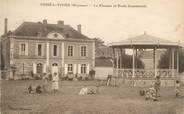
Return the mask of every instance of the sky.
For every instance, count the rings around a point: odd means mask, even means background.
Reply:
[[[184,42],[184,0],[0,0],[0,35],[4,34],[4,18],[8,18],[8,30],[14,31],[19,25],[25,21],[30,21],[37,22],[47,18],[47,23],[57,23],[58,20],[63,20],[65,24],[70,25],[76,29],[77,25],[80,24],[82,25],[82,33],[91,38],[100,38],[105,41],[105,43],[115,42],[127,39],[127,38],[142,35],[145,30],[147,34],[155,36],[173,41],[177,41]],[[64,6],[41,6],[40,3],[69,4],[73,4],[88,5],[88,7],[76,7],[72,6],[68,7]],[[131,5],[146,6],[144,7],[123,7],[119,8],[115,7],[92,7],[95,6],[99,6],[99,4],[108,5],[115,5],[119,4],[124,5]]]

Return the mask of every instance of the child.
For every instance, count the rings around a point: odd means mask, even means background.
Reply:
[[[175,87],[176,97],[179,97],[180,91],[180,81],[178,80],[177,79]]]
[[[94,88],[94,86],[88,87],[84,86],[79,92],[79,95],[83,95],[92,94],[98,94],[99,92],[99,86],[95,86]]]
[[[42,92],[42,90],[40,89],[42,89],[40,85],[39,84],[36,88],[36,93],[41,94]]]
[[[107,85],[108,87],[112,78],[112,75],[108,75],[107,78]]]
[[[52,78],[52,88],[55,94],[59,89],[59,78],[57,73],[55,72]]]
[[[145,100],[149,100],[149,99],[153,101],[158,101],[157,97],[156,96],[156,90],[153,86],[153,84],[149,89],[145,91]]]
[[[87,95],[88,94],[88,90],[89,88],[85,86],[79,91],[79,95]]]
[[[28,93],[33,93],[33,89],[31,83],[28,88]]]
[[[28,88],[28,93],[30,94],[35,93],[40,94],[44,91],[42,91],[43,88],[39,85],[35,87],[30,84]]]
[[[91,86],[93,87],[88,87],[88,94],[98,94],[99,92],[99,86]]]
[[[42,76],[43,82],[43,91],[46,92],[47,92],[48,84],[48,79],[49,81],[47,73],[44,73],[43,78]]]
[[[156,91],[156,96],[157,98],[160,97],[160,89],[161,83],[159,75],[158,77],[157,75],[156,80],[154,86],[154,87]]]

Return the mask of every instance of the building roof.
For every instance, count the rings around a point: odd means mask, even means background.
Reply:
[[[109,46],[114,47],[120,46],[121,47],[129,48],[133,46],[135,47],[144,48],[149,48],[158,47],[162,48],[173,47],[182,47],[181,43],[177,42],[171,42],[171,41],[160,38],[146,34],[145,32],[143,35],[141,35],[129,38],[125,40],[118,42],[114,42],[109,44]]]
[[[96,58],[95,61],[95,67],[112,67],[113,65],[112,59],[103,57],[98,57],[100,58]]]
[[[46,37],[48,33],[53,32],[57,32],[62,34],[66,38],[70,38],[85,39],[89,39],[89,38],[73,28],[69,25],[65,25],[51,24],[47,23],[47,24],[39,22],[35,23],[37,22],[23,22],[14,32],[13,30],[13,35],[18,36],[28,36],[35,37],[37,36],[42,37]]]

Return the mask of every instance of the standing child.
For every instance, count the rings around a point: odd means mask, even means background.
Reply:
[[[49,78],[48,80],[48,74],[46,73],[45,72],[42,78],[43,80],[43,92],[47,92],[48,88],[48,82]]]
[[[175,87],[176,97],[179,97],[180,91],[180,81],[178,80],[177,79]]]
[[[160,91],[161,81],[159,76],[157,76],[156,79],[154,86],[154,87],[156,91],[156,98],[160,97]]]
[[[109,86],[112,78],[112,75],[108,75],[107,78],[107,86]]]
[[[54,92],[54,93],[58,92],[59,88],[59,77],[57,73],[55,72],[52,78],[52,88]]]

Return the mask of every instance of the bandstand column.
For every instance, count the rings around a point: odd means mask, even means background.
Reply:
[[[119,59],[118,48],[116,50],[116,63],[117,75],[118,77],[118,73],[119,63]]]
[[[118,55],[119,51],[118,53],[118,47],[116,50],[116,68],[118,71],[119,65],[119,53]]]
[[[174,63],[175,65],[174,60],[174,49],[172,49],[172,77],[174,77]]]
[[[154,71],[154,75],[156,78],[157,74],[157,64],[156,63],[157,59],[156,52],[156,48],[155,46],[153,54],[154,58],[153,56],[154,60],[153,58],[153,64],[154,66],[153,65]]]
[[[113,70],[115,67],[115,48],[111,49],[113,50]]]
[[[172,52],[170,48],[169,51],[169,69],[172,69]]]
[[[134,79],[135,75],[135,50],[133,46],[133,62],[132,67],[133,65],[132,72],[132,76]]]
[[[179,73],[179,49],[177,49],[177,76]]]
[[[119,59],[118,55],[119,57],[118,52],[118,48],[115,48],[116,58],[116,72],[115,76],[116,74],[114,81],[114,86],[116,86],[116,79],[118,76],[118,69],[119,65],[118,64]]]
[[[122,69],[122,48],[120,48],[120,69]]]

